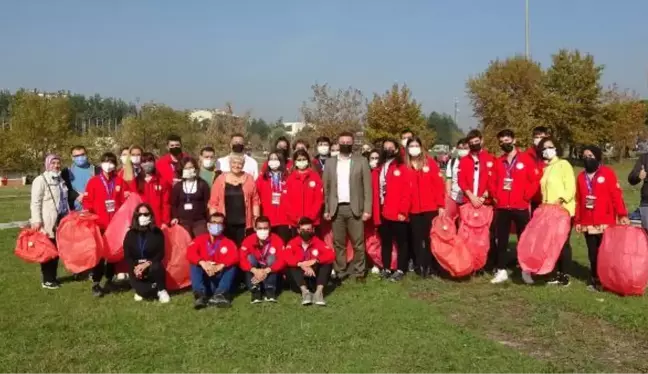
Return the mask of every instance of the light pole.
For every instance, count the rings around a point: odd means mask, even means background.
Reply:
[[[525,56],[528,60],[529,58],[529,7],[529,0],[525,0]]]
[[[455,97],[454,106],[454,123],[457,124],[457,115],[459,110],[458,107],[458,98]]]

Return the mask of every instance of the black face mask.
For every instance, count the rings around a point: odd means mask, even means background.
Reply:
[[[393,159],[395,156],[395,151],[389,150],[384,150],[383,149],[382,154],[383,159],[388,160]]]
[[[346,155],[347,155],[351,154],[352,150],[352,145],[348,144],[341,144],[339,145],[340,149],[340,153]]]
[[[177,157],[178,156],[182,154],[182,148],[180,147],[173,147],[175,148],[170,148],[169,151],[172,155]]]
[[[512,143],[502,143],[504,144],[500,144],[500,148],[501,148],[503,152],[508,153],[513,152],[511,151],[515,148],[514,147]]]
[[[287,160],[289,155],[289,153],[288,149],[284,148],[278,148],[276,151],[281,154],[284,158],[284,160]]]
[[[233,144],[231,148],[233,153],[243,153],[244,149],[244,145],[242,144]]]
[[[584,161],[584,167],[586,172],[588,173],[592,173],[596,171],[599,167],[599,161],[593,158],[584,158],[583,163]]]
[[[307,242],[311,240],[313,238],[314,234],[313,232],[309,231],[300,231],[300,233],[299,234],[302,239],[303,240]]]
[[[481,144],[469,144],[469,147],[472,152],[479,152],[481,149]]]

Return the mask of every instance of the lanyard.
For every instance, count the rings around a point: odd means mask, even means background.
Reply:
[[[272,173],[271,176],[271,184],[272,190],[273,192],[277,192],[281,191],[281,177],[282,177],[281,173]]]
[[[593,181],[596,176],[596,173],[594,173],[591,179],[586,173],[585,175],[586,185],[589,195],[593,195]]]
[[[115,187],[115,183],[114,179],[113,179],[108,182],[105,177],[103,173],[102,175],[101,173],[100,178],[103,184],[109,199],[112,198]]]
[[[219,247],[220,247],[221,239],[217,240],[211,245],[208,244],[207,252],[209,257],[213,257]]]
[[[322,158],[317,157],[319,158],[317,158],[319,164],[320,164],[321,171],[322,170],[324,170],[325,166],[326,159]]]
[[[194,194],[194,192],[191,192],[195,186],[196,190],[195,193],[197,193],[197,180],[192,184],[190,188],[189,185],[187,182],[183,182],[183,190],[185,193],[186,201],[187,203],[191,201],[190,196]]]
[[[517,154],[511,161],[509,164],[506,160],[505,163],[505,167],[507,179],[511,177],[511,171],[513,168],[515,164],[517,159]]]
[[[145,250],[147,242],[146,233],[142,236],[139,236],[138,239],[138,247],[140,254],[141,258],[143,259],[147,258],[145,256]]]
[[[261,254],[261,255],[264,260],[267,255],[270,247],[270,240],[268,240],[268,243],[264,245]]]

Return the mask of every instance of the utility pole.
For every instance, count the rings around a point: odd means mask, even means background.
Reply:
[[[525,0],[525,55],[526,59],[529,59],[530,55],[529,48],[529,0]]]
[[[459,111],[458,106],[458,98],[455,97],[454,104],[454,121],[456,125],[457,123],[457,115]]]

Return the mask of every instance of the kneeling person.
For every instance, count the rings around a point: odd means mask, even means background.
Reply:
[[[272,302],[276,302],[276,295],[278,274],[284,268],[283,251],[283,241],[277,234],[270,234],[270,221],[266,216],[262,216],[256,219],[255,226],[256,233],[249,235],[243,242],[239,253],[240,257],[240,267],[246,274],[246,283],[248,288],[252,294],[252,304],[260,303],[263,293],[265,294],[265,301]]]
[[[335,252],[330,248],[320,239],[314,236],[314,227],[313,220],[304,216],[298,223],[298,236],[290,241],[286,247],[284,254],[286,263],[289,268],[290,275],[294,283],[300,288],[302,295],[302,305],[311,305],[314,301],[316,305],[324,306],[326,303],[324,299],[323,290],[329,279],[332,269],[332,265],[335,259]],[[311,293],[315,287],[315,294]]]
[[[215,213],[210,216],[207,226],[208,233],[196,237],[187,249],[187,258],[190,263],[190,275],[195,299],[194,306],[197,310],[203,308],[209,304],[222,308],[231,306],[227,296],[231,289],[236,273],[239,256],[235,243],[223,235],[225,216],[220,213]]]

